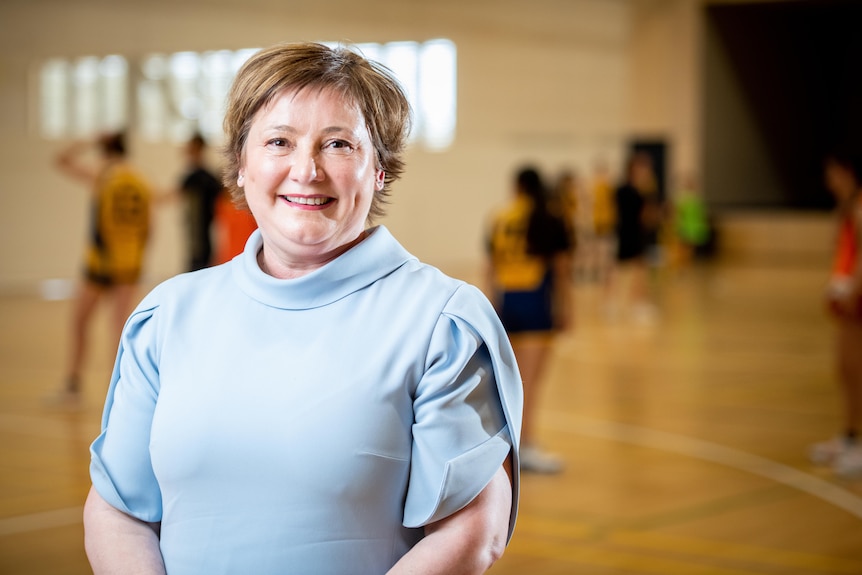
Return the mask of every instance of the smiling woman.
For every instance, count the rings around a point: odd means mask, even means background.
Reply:
[[[522,389],[513,352],[494,310],[479,290],[416,260],[381,226],[372,226],[394,181],[401,175],[411,112],[402,88],[388,71],[350,50],[314,44],[284,44],[259,52],[241,68],[230,94],[225,123],[229,164],[225,181],[237,203],[250,209],[259,226],[242,254],[229,263],[173,278],[150,293],[127,322],[107,399],[101,434],[92,445],[92,489],[85,510],[87,552],[95,573],[121,573],[131,565],[170,575],[237,573],[483,573],[501,555],[512,533],[517,508]]]

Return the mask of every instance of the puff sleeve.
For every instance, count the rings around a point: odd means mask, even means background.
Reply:
[[[424,374],[417,388],[414,403],[413,445],[407,497],[405,502],[404,523],[405,527],[419,527],[446,517],[466,506],[481,492],[511,453],[513,466],[513,497],[509,531],[511,537],[517,510],[519,484],[518,471],[518,444],[521,424],[522,388],[513,352],[501,324],[487,299],[474,287],[465,285],[459,289],[447,304],[433,331]]]
[[[156,522],[161,521],[162,505],[160,491],[150,460],[150,432],[159,390],[158,359],[156,355],[157,322],[156,307],[145,307],[141,308],[129,318],[122,336],[103,412],[101,433],[91,445],[90,475],[95,489],[111,506],[143,521]]]

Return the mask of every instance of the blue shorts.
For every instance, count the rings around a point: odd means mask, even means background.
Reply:
[[[551,275],[547,274],[541,285],[537,289],[528,291],[508,291],[503,293],[500,311],[500,318],[507,333],[530,332],[545,332],[553,330],[553,295]]]

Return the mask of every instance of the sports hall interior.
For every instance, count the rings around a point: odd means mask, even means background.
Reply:
[[[529,163],[549,176],[571,169],[587,180],[597,160],[607,162],[616,179],[633,147],[658,148],[665,198],[672,203],[681,177],[692,175],[715,226],[717,241],[711,257],[684,260],[669,240],[650,271],[650,288],[659,314],[647,322],[608,314],[604,291],[587,275],[573,274],[574,327],[558,338],[540,399],[538,430],[543,446],[560,455],[566,465],[562,474],[524,474],[516,533],[492,574],[587,574],[814,575],[862,573],[862,478],[843,478],[808,462],[808,445],[832,436],[840,425],[832,324],[822,301],[832,253],[834,218],[820,172],[822,156],[835,139],[860,132],[860,3],[839,1],[587,0],[335,0],[319,3],[273,0],[5,0],[0,3],[0,521],[0,573],[7,575],[73,575],[91,573],[83,549],[82,505],[88,489],[88,446],[96,435],[113,358],[106,317],[97,317],[85,376],[86,406],[76,411],[50,409],[41,399],[61,382],[69,337],[69,287],[78,279],[87,225],[88,193],[53,169],[52,158],[71,136],[47,137],[40,127],[40,67],[50,59],[120,54],[134,67],[149,54],[257,48],[292,39],[351,43],[450,40],[457,50],[457,120],[452,141],[443,150],[411,145],[404,178],[396,184],[384,223],[413,254],[454,276],[482,284],[486,217],[510,195],[514,170]],[[158,209],[142,290],[183,270],[182,214],[179,205]],[[179,141],[143,139],[130,113],[131,158],[156,186],[171,187],[182,170]]]

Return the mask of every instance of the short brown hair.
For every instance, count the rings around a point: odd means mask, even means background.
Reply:
[[[112,156],[125,157],[127,150],[125,133],[122,131],[103,133],[99,138],[99,145],[104,156]]]
[[[243,190],[237,186],[237,180],[243,160],[244,150],[254,115],[284,90],[321,89],[334,89],[349,101],[354,103],[363,115],[376,155],[377,167],[385,172],[384,187],[375,192],[368,219],[383,215],[383,206],[391,190],[391,184],[400,177],[404,169],[403,154],[411,127],[411,111],[405,92],[391,71],[380,64],[366,59],[356,52],[344,46],[333,48],[317,43],[283,43],[262,50],[253,55],[240,69],[229,93],[224,121],[226,166],[224,183],[238,207],[248,208]]]

